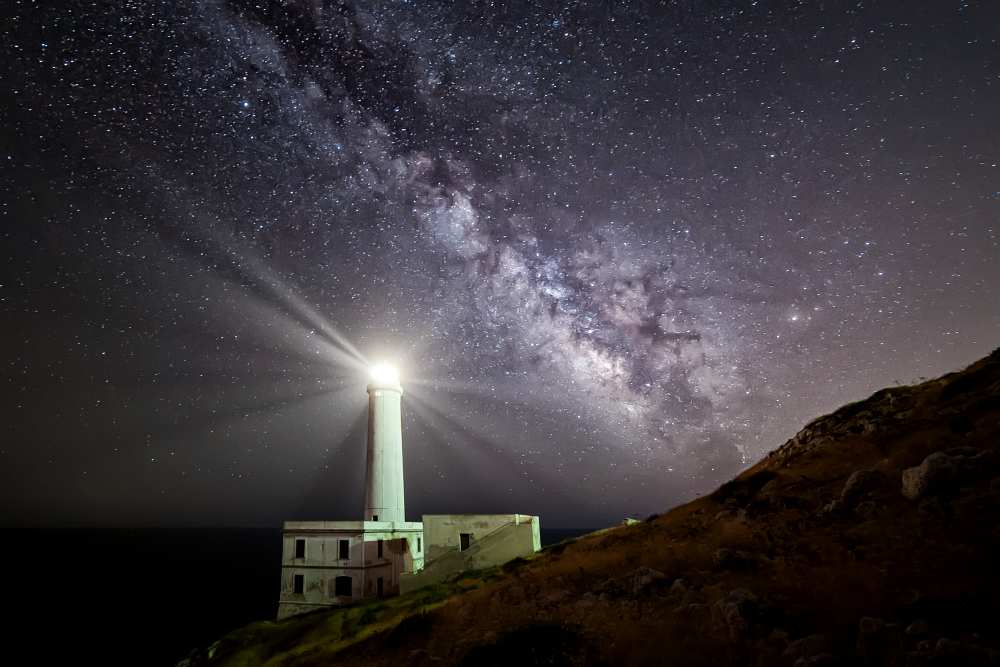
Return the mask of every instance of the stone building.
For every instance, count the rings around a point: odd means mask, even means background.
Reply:
[[[520,514],[503,515],[424,515],[422,519],[424,534],[427,543],[423,569],[410,571],[401,575],[400,592],[405,593],[467,570],[480,569],[532,554],[540,549],[540,522],[538,517]]]
[[[539,518],[526,515],[425,515],[422,522],[406,522],[405,513],[401,426],[401,387],[395,372],[387,366],[376,366],[367,389],[369,397],[364,518],[353,521],[285,521],[283,528],[281,587],[277,615],[279,619],[319,608],[349,604],[366,598],[396,595],[436,582],[458,572],[503,563],[515,557],[530,555],[540,548]]]

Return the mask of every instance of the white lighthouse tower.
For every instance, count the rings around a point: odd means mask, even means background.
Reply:
[[[378,364],[371,369],[371,380],[367,387],[369,399],[368,412],[367,453],[364,521],[405,522],[405,512],[401,420],[401,401],[402,391],[396,370],[386,364]]]

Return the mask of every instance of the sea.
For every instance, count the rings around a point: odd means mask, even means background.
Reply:
[[[213,527],[183,528],[4,528],[0,556],[6,639],[1,663],[12,665],[86,664],[151,666],[174,665],[196,647],[206,647],[226,633],[256,620],[273,619],[276,614],[280,575],[281,542],[279,528]],[[542,546],[587,533],[593,529],[542,529]]]

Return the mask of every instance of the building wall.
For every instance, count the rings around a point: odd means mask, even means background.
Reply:
[[[538,517],[525,515],[424,515],[425,534],[428,540],[428,554],[423,570],[411,574],[405,573],[400,576],[400,593],[405,593],[447,578],[467,570],[481,569],[505,563],[517,557],[527,557],[540,550],[540,522]],[[472,534],[472,540],[467,550],[460,550],[460,536],[463,532]]]
[[[325,606],[339,606],[377,595],[377,579],[383,578],[383,596],[398,595],[400,573],[418,571],[423,565],[423,536],[419,523],[395,524],[391,522],[286,522],[283,537],[281,585],[278,612],[279,619]],[[352,595],[336,596],[335,581],[340,575],[352,578]],[[305,557],[296,558],[296,542],[299,538],[305,540]],[[341,540],[349,541],[348,558],[340,559],[339,544]],[[295,593],[294,587],[295,575],[303,575],[303,593]],[[378,557],[378,542],[383,541],[382,557]],[[422,551],[417,552],[418,542]]]
[[[430,561],[443,554],[460,548],[460,533],[471,534],[473,543],[478,539],[482,539],[498,529],[509,524],[530,523],[533,519],[536,527],[539,519],[528,515],[514,514],[499,514],[495,515],[423,515],[424,535],[427,541],[426,560]],[[540,548],[540,541],[536,550]]]

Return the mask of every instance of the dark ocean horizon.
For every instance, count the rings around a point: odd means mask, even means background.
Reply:
[[[154,527],[132,528],[57,527],[4,527],[6,549],[0,550],[6,584],[9,637],[19,645],[15,655],[25,655],[26,664],[124,664],[157,667],[174,664],[195,648],[207,646],[231,630],[255,621],[275,618],[280,574],[280,527]],[[595,529],[541,529],[543,547]]]

